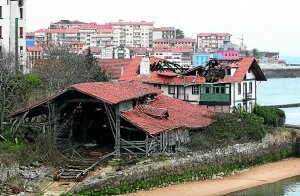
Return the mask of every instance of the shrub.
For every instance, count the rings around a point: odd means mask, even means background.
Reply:
[[[241,143],[253,141],[258,141],[266,135],[266,131],[263,124],[263,119],[257,115],[243,112],[237,112],[235,113],[227,114],[221,113],[215,114],[214,119],[214,123],[205,130],[200,132],[195,133],[192,137],[190,147],[197,149],[210,149],[213,147],[220,147],[238,143]]]
[[[254,113],[259,116],[263,118],[264,120],[264,124],[267,125],[273,126],[275,127],[284,125],[285,119],[286,118],[285,113],[284,111],[278,108],[276,108],[265,106],[256,105],[254,108]],[[279,118],[280,119],[283,119],[281,123],[278,123]]]

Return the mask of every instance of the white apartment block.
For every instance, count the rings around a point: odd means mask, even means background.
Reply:
[[[146,21],[138,22],[123,22],[121,19],[119,22],[115,22],[109,23],[112,25],[113,33],[113,42],[114,46],[118,46],[123,45],[129,47],[135,47],[139,48],[141,47],[145,47],[147,48],[152,47],[153,35],[153,22],[144,22]]]
[[[154,28],[153,31],[153,40],[164,39],[176,39],[176,29],[173,27],[163,27],[159,28]]]
[[[19,63],[21,65],[20,70],[23,70],[23,72],[29,72],[28,68],[25,66],[26,62],[26,44],[25,39],[26,33],[26,5],[25,7],[26,0],[0,0],[0,50],[5,50],[14,53],[16,57],[16,59]]]
[[[155,49],[154,50],[154,56],[159,58],[168,60],[168,61],[179,65],[184,68],[190,68],[192,65],[192,59],[193,49],[189,48],[157,48]]]
[[[224,48],[225,45],[231,42],[230,40],[232,35],[228,33],[201,33],[197,34],[197,48],[199,52],[215,52],[223,48]]]

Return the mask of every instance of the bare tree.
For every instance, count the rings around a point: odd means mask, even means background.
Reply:
[[[4,122],[7,118],[8,114],[19,107],[24,105],[26,103],[27,99],[25,98],[27,93],[26,92],[26,83],[24,75],[20,75],[22,74],[16,72],[15,66],[16,64],[15,59],[13,54],[7,53],[5,51],[1,51],[3,52],[0,52],[0,71],[1,69],[0,76],[0,129],[3,130],[4,128]]]
[[[85,82],[105,81],[108,80],[105,72],[97,65],[96,60],[92,55],[89,49],[87,55],[79,55],[75,53],[70,52],[69,48],[59,48],[55,47],[53,48],[49,48],[45,51],[45,55],[44,59],[39,62],[35,69],[35,72],[40,74],[43,80],[43,85],[48,91],[48,95],[51,95],[64,88],[73,84]]]

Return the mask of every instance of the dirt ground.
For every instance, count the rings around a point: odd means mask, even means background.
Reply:
[[[300,175],[300,158],[291,158],[289,159],[273,163],[263,165],[252,168],[248,171],[243,173],[227,177],[221,180],[211,180],[175,185],[163,188],[159,188],[151,191],[141,191],[130,195],[133,196],[174,196],[178,195],[183,196],[195,196],[220,195],[245,189],[264,184],[271,183],[287,178],[295,176]]]

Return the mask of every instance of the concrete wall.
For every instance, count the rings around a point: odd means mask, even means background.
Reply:
[[[293,149],[295,142],[295,138],[291,132],[277,132],[272,134],[268,134],[261,142],[257,142],[241,144],[238,144],[221,149],[216,149],[209,152],[189,152],[184,156],[180,156],[163,161],[156,162],[152,161],[139,163],[125,170],[108,174],[103,173],[85,181],[73,191],[78,192],[85,190],[99,190],[103,188],[114,187],[123,184],[129,184],[143,180],[156,179],[177,174],[182,174],[187,172],[191,173],[196,172],[207,166],[213,166],[217,167],[225,164],[238,163],[253,161],[256,159],[276,154],[276,153],[285,152],[293,153]]]

